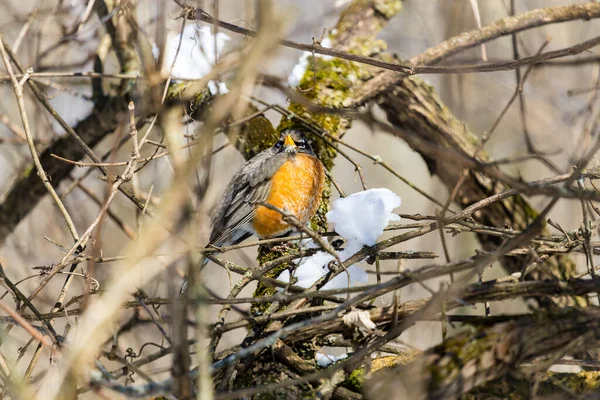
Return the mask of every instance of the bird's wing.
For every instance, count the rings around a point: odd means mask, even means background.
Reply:
[[[268,196],[270,188],[270,179],[284,163],[290,159],[290,154],[286,153],[274,154],[270,148],[260,153],[246,163],[231,180],[217,206],[212,222],[212,227],[210,243],[218,246],[227,241],[232,242],[240,241],[249,236],[249,231],[242,228],[254,218],[256,211],[256,203],[264,202]]]

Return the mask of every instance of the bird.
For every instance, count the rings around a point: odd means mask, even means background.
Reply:
[[[218,247],[235,245],[252,236],[256,236],[261,239],[279,237],[296,231],[296,227],[286,222],[282,213],[276,210],[283,210],[292,215],[302,225],[308,224],[319,208],[325,181],[325,168],[313,151],[304,133],[296,129],[287,129],[282,131],[278,140],[272,147],[261,152],[248,161],[232,178],[216,207],[211,223],[211,233],[208,245]],[[264,206],[265,203],[271,205],[274,209]]]
[[[282,131],[278,140],[272,147],[261,152],[248,161],[231,179],[217,205],[211,221],[211,235],[206,248],[216,248],[238,244],[252,236],[262,239],[284,236],[295,231],[296,227],[286,222],[280,210],[290,213],[300,224],[306,225],[316,213],[321,201],[325,180],[325,168],[313,151],[304,133],[295,129],[287,129]],[[187,292],[187,278],[179,289],[182,296]],[[205,255],[200,264],[202,268],[209,260]],[[262,204],[268,204],[277,209],[272,209]]]

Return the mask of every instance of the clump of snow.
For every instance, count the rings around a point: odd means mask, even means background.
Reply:
[[[343,316],[343,322],[348,326],[355,326],[362,330],[369,331],[376,329],[376,324],[371,320],[369,311],[365,310],[353,310]]]
[[[303,77],[308,66],[308,58],[314,54],[310,52],[303,52],[299,59],[298,63],[294,66],[288,78],[288,83],[291,87],[295,87],[299,85],[301,80]],[[331,41],[329,37],[327,37],[322,40],[321,47],[327,48],[331,48]],[[315,53],[314,56],[326,60],[330,60],[332,57]]]
[[[315,354],[315,358],[317,363],[320,367],[324,368],[334,363],[347,358],[349,354],[343,354],[339,356],[329,355],[331,354],[325,354],[318,352]]]
[[[172,73],[173,79],[200,79],[209,73],[213,67],[226,44],[231,38],[224,33],[218,32],[215,37],[211,31],[211,27],[207,26],[199,28],[195,25],[187,25],[182,33],[181,46],[179,53],[177,51],[180,36],[178,32],[169,32],[165,46],[165,52],[161,69],[163,73],[168,74],[174,59],[175,62]],[[209,81],[208,87],[212,94],[223,93],[229,92],[225,84],[226,83]],[[153,51],[155,57],[158,58],[158,48],[154,46]]]
[[[212,95],[229,93],[229,91],[225,83],[223,82],[210,80],[207,85],[209,90]]]
[[[88,101],[84,101],[79,97],[66,92],[62,93],[58,92],[55,96],[54,94],[49,98],[49,102],[61,117],[62,116],[64,120],[68,125],[73,127],[90,114],[94,108],[92,103]],[[61,124],[56,119],[52,118],[51,121],[51,125],[54,132],[63,132],[64,130]]]
[[[310,287],[318,280],[329,272],[327,264],[334,259],[329,253],[323,252],[319,252],[303,261],[294,271],[294,275],[297,279],[295,285],[306,288]],[[362,268],[356,265],[353,265],[346,269],[350,277],[350,287],[368,284],[368,275]],[[323,286],[321,290],[326,290],[344,288],[348,288],[348,275],[343,271]],[[289,271],[285,269],[277,278],[284,282],[289,282]],[[342,252],[340,252],[340,257],[342,261],[346,258],[341,257]]]
[[[400,217],[392,213],[393,209],[401,205],[401,198],[389,190],[383,188],[363,191],[335,201],[330,212],[326,214],[327,221],[333,225],[336,232],[346,240],[346,247],[337,254],[343,262],[365,246],[373,246],[390,221],[398,221]],[[332,255],[324,251],[320,251],[313,255],[304,259],[294,271],[294,275],[297,279],[296,285],[307,288],[329,272],[327,265],[335,259]],[[367,283],[367,274],[363,269],[355,264],[346,269],[350,277],[350,286],[356,286]],[[348,275],[343,271],[322,287],[323,290],[335,289],[348,287]],[[278,279],[285,282],[290,282],[289,272],[285,270],[279,275]]]
[[[362,245],[373,246],[376,241],[390,221],[398,221],[401,217],[391,212],[401,204],[401,199],[395,194],[389,190],[383,188],[381,189],[373,189],[357,193],[335,201],[330,212],[327,213],[327,220],[334,225],[336,232],[350,242],[356,242]]]

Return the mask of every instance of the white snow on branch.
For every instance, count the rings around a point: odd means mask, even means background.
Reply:
[[[370,331],[376,329],[376,324],[371,320],[369,311],[365,310],[353,310],[343,316],[343,322],[348,326],[355,326],[362,330],[366,331]]]
[[[320,367],[324,368],[334,363],[347,358],[348,354],[346,353],[339,356],[335,356],[330,354],[326,354],[319,352],[315,353],[315,358],[317,363]]]
[[[172,73],[173,79],[200,79],[209,73],[217,61],[216,59],[222,52],[226,44],[231,39],[226,33],[218,32],[215,37],[211,31],[211,27],[207,26],[199,28],[195,25],[187,25],[183,31],[180,50],[178,54],[177,51],[180,36],[178,32],[169,32],[165,46],[165,54],[161,68],[163,74],[168,74],[174,59],[175,63]],[[212,94],[223,93],[229,92],[224,82],[209,81],[208,87]],[[158,48],[154,46],[153,53],[157,59],[159,55]]]
[[[335,201],[330,212],[327,213],[327,220],[334,225],[335,231],[349,242],[358,244],[361,246],[373,246],[390,221],[397,221],[401,218],[396,214],[391,213],[393,210],[401,205],[401,199],[396,194],[385,188],[379,189],[372,189],[356,193],[344,198]]]
[[[377,239],[391,221],[398,221],[401,217],[391,212],[401,204],[401,199],[388,189],[383,188],[363,191],[335,201],[330,212],[326,216],[328,222],[332,224],[336,232],[346,240],[346,247],[338,253],[341,260],[344,261],[356,253],[364,246],[371,246],[375,244]],[[296,285],[303,287],[309,287],[329,272],[327,264],[335,259],[332,255],[323,251],[321,251],[303,260],[294,272],[294,276],[297,280]],[[367,283],[367,274],[362,268],[355,264],[347,269],[347,274],[343,271],[321,288],[324,290],[348,287],[348,274],[350,275],[350,286],[356,286]],[[277,278],[285,282],[289,282],[289,273],[286,269]]]
[[[293,67],[292,71],[288,77],[288,82],[289,86],[294,87],[299,85],[305,73],[309,63],[309,57],[314,54],[310,52],[303,52],[299,59],[298,63]],[[321,47],[327,48],[331,48],[331,41],[329,37],[327,37],[322,40]],[[314,56],[326,60],[330,60],[332,57],[315,53]]]

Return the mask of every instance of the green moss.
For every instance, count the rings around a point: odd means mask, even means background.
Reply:
[[[387,49],[387,43],[381,40],[372,38],[359,37],[355,37],[350,40],[350,44],[351,50],[348,52],[350,53],[362,56],[371,56],[378,55],[383,52]],[[364,74],[368,67],[363,66],[360,67],[364,69],[362,73]]]
[[[168,104],[172,102],[179,101],[183,93],[188,87],[190,83],[184,82],[171,82],[168,89],[167,94],[165,98],[166,103]]]
[[[585,371],[577,374],[557,373],[549,372],[548,375],[556,383],[560,383],[576,393],[582,393],[585,391],[597,390],[600,386],[600,372],[596,371]]]
[[[402,356],[382,356],[384,357],[379,357],[373,360],[371,364],[371,372],[375,372],[381,369],[395,366],[402,362],[400,361],[405,361]]]
[[[402,1],[398,0],[374,0],[375,5],[374,6],[375,10],[381,14],[387,19],[390,19],[402,10]]]
[[[246,159],[250,159],[262,151],[272,146],[278,140],[278,134],[273,127],[270,121],[263,115],[259,115],[244,124],[240,133],[238,148],[242,148]]]
[[[371,361],[371,365],[370,372],[374,373],[383,369],[393,367],[399,365],[404,365],[413,359],[418,352],[410,352],[404,355],[384,356],[376,358]],[[356,392],[361,392],[363,384],[365,380],[365,367],[361,367],[354,370],[342,384],[345,387]]]
[[[210,110],[214,97],[209,91],[208,87],[204,87],[193,94],[185,107],[185,111],[191,118],[196,119],[202,118],[206,111]],[[185,92],[188,91],[190,86],[190,82],[172,82],[170,85],[165,98],[165,103],[170,106],[172,106],[180,102],[182,98],[190,94]]]
[[[336,59],[326,60],[318,57],[309,59],[309,65],[299,85],[298,90],[300,94],[317,103],[330,108],[342,108],[345,100],[353,96],[353,89],[359,80],[366,80],[372,76],[367,70],[358,64],[346,60]],[[309,131],[301,119],[309,121],[335,137],[341,137],[351,125],[351,121],[347,118],[334,114],[313,112],[300,103],[292,103],[288,108],[293,117],[283,119],[277,129],[278,132],[290,128],[302,130],[307,133],[308,138],[315,153],[327,170],[332,171],[337,151],[320,136]],[[318,231],[326,230],[327,226],[325,215],[329,209],[330,185],[329,181],[323,193],[322,201],[317,213],[310,225],[313,230]]]
[[[442,344],[435,347],[434,351],[441,355],[440,359],[437,362],[428,364],[428,369],[432,378],[431,384],[434,388],[438,386],[440,382],[447,381],[460,372],[465,364],[471,360],[478,358],[489,348],[494,341],[496,334],[488,331],[485,335],[473,330],[470,332],[466,332],[448,340]]]
[[[317,211],[317,212],[310,222],[310,228],[316,232],[323,231],[327,229],[327,225],[326,214],[330,209],[329,205],[329,201],[331,194],[331,188],[329,180],[323,191],[322,196],[322,200]]]
[[[206,87],[194,94],[194,96],[190,99],[189,104],[188,110],[185,111],[193,118],[199,118],[205,111],[209,109],[212,104],[214,97],[210,92],[210,90]]]
[[[576,394],[582,394],[586,392],[597,390],[600,386],[600,372],[595,372],[588,371],[575,374],[567,373],[560,373],[548,372],[539,377],[537,383],[537,395],[542,398],[554,395],[567,395],[566,390]],[[507,376],[487,383],[472,390],[460,398],[463,400],[474,400],[506,398],[512,400],[526,400],[531,398],[533,381],[525,379],[518,379],[508,374]]]
[[[352,372],[348,377],[341,385],[355,392],[361,393],[362,389],[362,386],[364,382],[365,371],[364,367],[360,367]]]
[[[309,57],[309,61],[306,72],[300,82],[298,89],[302,95],[316,102],[321,105],[333,108],[342,108],[345,99],[352,97],[355,88],[358,87],[360,82],[372,77],[372,75],[365,66],[347,60],[334,58],[326,60],[320,57]],[[360,39],[354,39],[358,43]]]
[[[257,260],[261,266],[266,264],[292,252],[297,250],[297,245],[290,243],[286,243],[274,246],[266,245],[259,246]],[[276,288],[267,286],[259,282],[254,292],[253,297],[259,297],[270,296],[276,294]],[[266,277],[276,278],[280,273],[292,265],[289,263],[283,263],[265,274]],[[251,313],[255,315],[261,314],[266,310],[267,310],[271,303],[256,303],[251,306]]]

